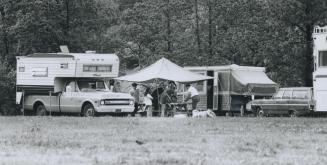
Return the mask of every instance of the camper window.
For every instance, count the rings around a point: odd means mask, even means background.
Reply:
[[[319,67],[323,66],[327,66],[327,51],[319,51]]]
[[[83,65],[83,72],[111,72],[112,70],[112,66],[110,65]]]
[[[25,67],[19,67],[19,72],[25,72]]]
[[[68,69],[68,63],[61,63],[60,66],[61,69]]]
[[[36,68],[32,68],[32,69],[33,74],[31,74],[35,77],[47,77],[48,75],[48,67],[34,67]]]

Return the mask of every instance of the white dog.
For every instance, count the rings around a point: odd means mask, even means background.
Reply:
[[[192,113],[192,117],[195,118],[212,117],[210,118],[215,117],[217,116],[215,114],[212,110],[208,109],[210,110],[201,111],[197,110],[193,110]]]

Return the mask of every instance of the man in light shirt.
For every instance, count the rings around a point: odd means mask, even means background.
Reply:
[[[190,98],[192,101],[192,110],[196,110],[198,102],[200,101],[199,93],[198,93],[197,89],[189,84],[186,84],[187,92],[188,94],[185,100],[186,103]]]
[[[139,103],[139,97],[140,93],[138,87],[137,89],[137,85],[134,81],[134,83],[132,83],[132,88],[129,93],[130,93],[130,95],[134,97],[134,112],[133,110],[132,116],[135,116],[136,112],[137,114]]]

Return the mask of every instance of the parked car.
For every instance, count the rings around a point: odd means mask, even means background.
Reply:
[[[288,88],[280,88],[271,99],[264,99],[254,100],[247,103],[246,108],[249,111],[251,111],[259,117],[273,115],[288,115],[292,117],[294,117],[308,113],[314,108],[313,93],[313,89],[309,87],[290,87]]]

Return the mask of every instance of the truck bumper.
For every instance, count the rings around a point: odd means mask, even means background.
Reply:
[[[134,106],[98,106],[100,107],[95,107],[95,111],[101,113],[130,113],[134,111]]]

